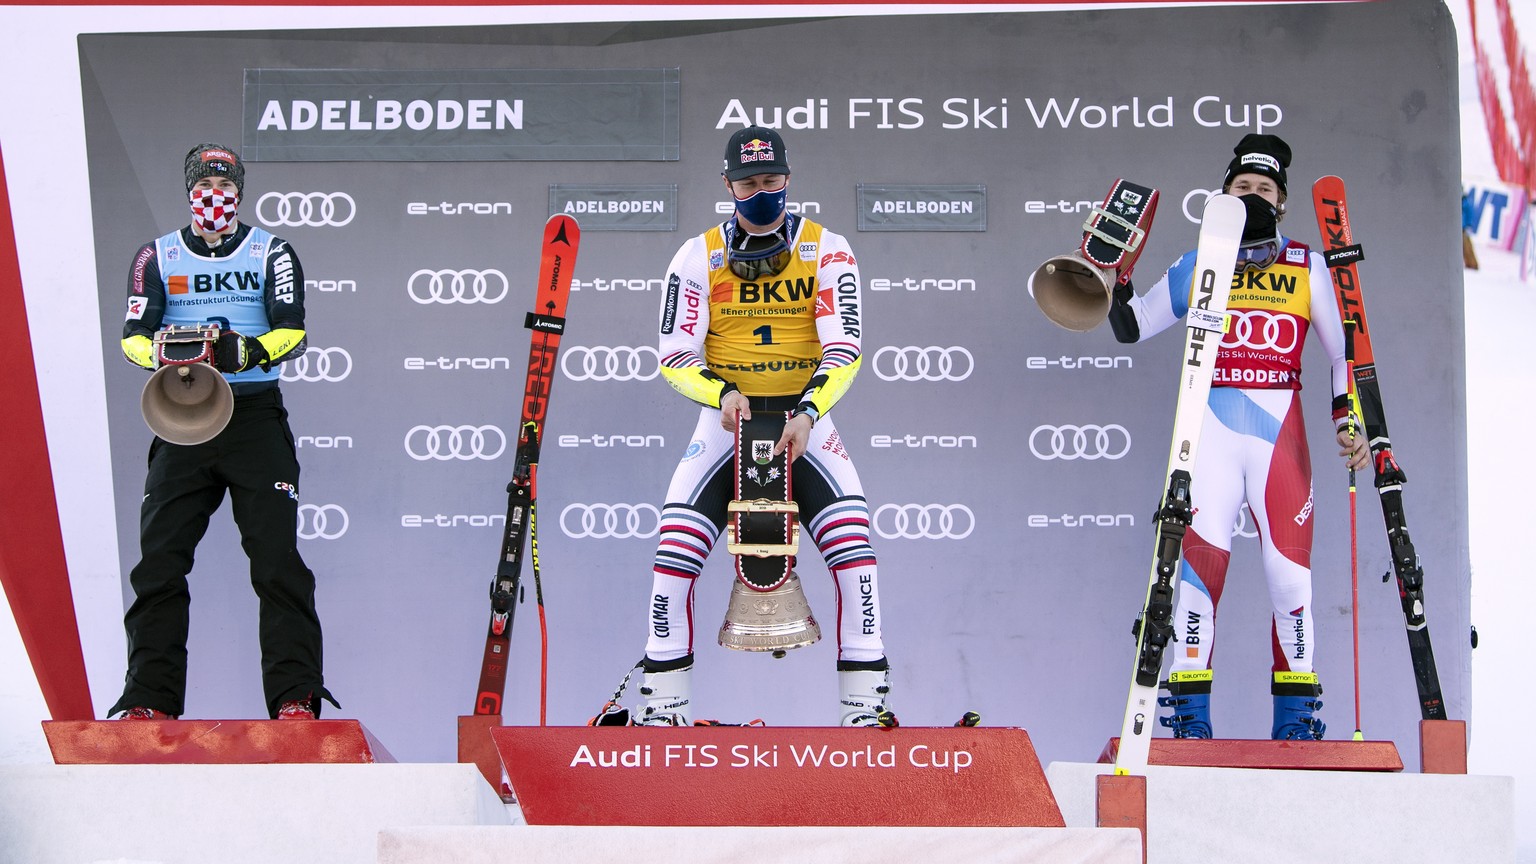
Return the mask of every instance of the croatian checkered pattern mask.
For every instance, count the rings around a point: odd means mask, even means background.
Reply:
[[[218,233],[229,227],[234,221],[239,200],[238,193],[209,189],[193,189],[190,193],[190,204],[194,225],[205,232]]]

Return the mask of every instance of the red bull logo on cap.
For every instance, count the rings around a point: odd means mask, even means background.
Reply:
[[[774,160],[772,144],[761,139],[755,138],[741,145],[739,159],[741,163],[745,163]]]

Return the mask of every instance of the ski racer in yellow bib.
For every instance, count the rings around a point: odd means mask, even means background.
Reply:
[[[882,638],[875,555],[869,540],[869,509],[855,468],[828,414],[855,378],[861,361],[861,297],[858,265],[845,237],[785,211],[790,168],[782,136],[770,128],[747,127],[730,136],[722,176],[737,205],[733,217],[684,243],[670,264],[658,331],[662,374],[672,387],[702,406],[692,438],[671,480],[663,508],[647,613],[648,637],[643,665],[646,704],[636,722],[648,725],[687,725],[692,722],[693,586],[723,527],[734,488],[734,450],[737,419],[758,411],[793,412],[773,452],[790,454],[793,489],[801,520],[826,563],[836,585],[840,725],[876,725],[890,687]]]

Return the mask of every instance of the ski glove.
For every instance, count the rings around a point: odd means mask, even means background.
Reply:
[[[246,371],[269,360],[266,348],[257,339],[246,337],[234,331],[222,332],[215,344],[213,365],[220,371],[231,374]]]

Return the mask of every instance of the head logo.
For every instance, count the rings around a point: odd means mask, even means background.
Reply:
[[[1130,449],[1131,439],[1127,430],[1118,424],[1103,425],[1087,425],[1037,426],[1032,432],[1029,441],[1030,450],[1036,458],[1044,461],[1059,460],[1096,460],[1100,459],[1117,460],[1124,457]]]
[[[345,192],[324,193],[316,192],[268,192],[258,199],[256,213],[258,220],[270,227],[341,227],[350,223],[356,215],[356,205],[354,200]]]
[[[282,363],[280,377],[282,381],[293,382],[297,381],[314,382],[338,382],[348,377],[352,367],[352,361],[348,352],[338,346],[329,348],[310,348],[304,354]]]
[[[625,539],[654,537],[659,531],[660,513],[655,506],[647,503],[638,504],[616,503],[571,503],[561,511],[559,522],[564,535],[573,539]]]
[[[564,352],[561,358],[562,369],[568,378],[575,381],[650,381],[659,374],[659,354],[656,348],[648,346],[575,346]]]
[[[505,434],[495,425],[477,426],[436,426],[416,425],[409,430],[404,441],[406,452],[416,461],[481,460],[494,460],[504,452],[507,444]]]
[[[872,365],[877,377],[887,381],[963,381],[972,374],[975,366],[973,356],[966,348],[959,346],[942,347],[936,346],[908,346],[902,347],[884,346],[875,353]]]
[[[964,539],[972,533],[975,527],[974,513],[964,504],[885,504],[876,509],[872,520],[876,531],[883,539]]]
[[[441,270],[419,269],[408,278],[407,288],[410,298],[419,304],[496,304],[507,296],[509,288],[508,278],[500,270],[490,269]]]
[[[297,508],[297,535],[299,539],[311,540],[315,539],[334,540],[344,535],[349,527],[349,516],[342,506],[331,504],[320,505],[303,504]]]

